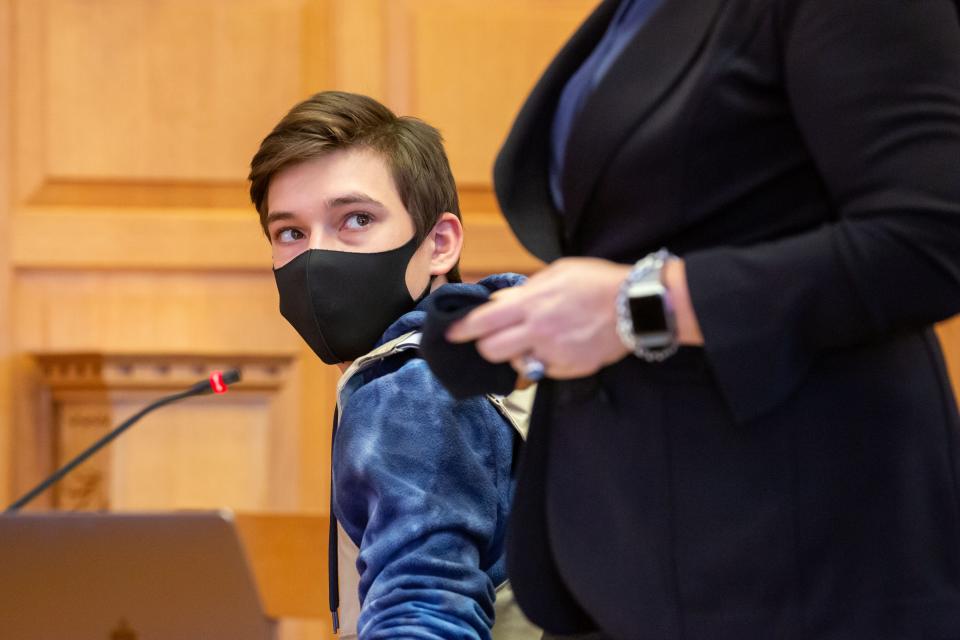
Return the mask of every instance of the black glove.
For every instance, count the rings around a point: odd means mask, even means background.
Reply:
[[[469,292],[453,289],[446,290],[442,287],[427,298],[424,304],[427,315],[422,331],[421,352],[432,371],[454,398],[461,399],[476,395],[491,393],[505,396],[514,390],[517,380],[517,372],[507,363],[495,364],[483,359],[477,350],[475,342],[455,344],[446,340],[445,332],[452,324],[489,299],[489,294]]]

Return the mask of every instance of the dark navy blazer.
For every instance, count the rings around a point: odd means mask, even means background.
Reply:
[[[605,75],[573,125],[562,176],[565,215],[555,212],[548,183],[550,123],[562,87],[602,35],[617,2],[603,2],[554,60],[519,114],[494,168],[497,197],[515,233],[530,251],[547,262],[567,255],[598,256],[627,264],[664,245],[685,259],[691,296],[705,337],[705,349],[686,349],[663,364],[646,364],[631,356],[587,379],[541,384],[514,507],[508,553],[509,570],[519,600],[533,621],[558,634],[600,629],[614,639],[960,639],[960,421],[932,324],[960,311],[960,20],[952,0],[665,0]]]

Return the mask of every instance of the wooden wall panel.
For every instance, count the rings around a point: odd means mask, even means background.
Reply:
[[[588,7],[587,2],[561,2],[545,28],[541,23],[546,1],[523,3],[500,12],[485,34],[508,28],[508,39],[523,43],[518,64],[507,50],[484,56],[477,39],[459,60],[481,61],[469,74],[439,85],[423,79],[449,71],[435,66],[433,53],[443,38],[430,30],[450,27],[431,13],[446,13],[438,3],[333,0],[329,3],[305,0],[189,3],[184,0],[121,2],[18,2],[17,93],[18,222],[12,229],[12,260],[17,267],[40,268],[71,266],[102,268],[251,268],[259,266],[264,246],[251,220],[243,176],[257,142],[294,101],[318,89],[332,87],[365,92],[381,98],[401,112],[427,117],[446,133],[453,165],[463,164],[466,176],[460,178],[468,236],[463,270],[480,273],[501,269],[529,271],[538,265],[513,238],[499,214],[489,185],[489,164],[521,98],[555,47],[579,19],[572,7]],[[461,1],[447,7],[454,29],[467,30],[477,11]],[[498,77],[509,78],[510,99],[499,89],[496,103],[478,87],[499,84]],[[182,57],[166,54],[185,48],[203,71],[185,72]],[[397,76],[418,80],[417,91],[396,90]],[[221,70],[230,82],[208,82],[211,68]],[[522,38],[524,31],[537,32],[533,48]],[[453,104],[452,95],[463,94],[459,111]],[[198,37],[207,28],[219,37]]]
[[[956,398],[960,401],[960,314],[951,319],[938,325],[937,330],[942,345]]]
[[[216,271],[263,271],[270,266],[270,249],[258,225],[256,212],[251,209],[217,209],[138,207],[105,211],[99,209],[79,215],[75,209],[33,206],[28,215],[19,216],[11,232],[10,253],[12,263],[23,270],[101,269],[169,270],[202,269]],[[530,272],[542,264],[523,249],[510,232],[496,208],[495,200],[489,188],[478,189],[462,188],[461,207],[464,213],[465,243],[462,259],[464,273],[486,274],[503,270]]]
[[[12,374],[14,349],[12,337],[11,274],[9,254],[10,222],[11,207],[10,178],[12,172],[11,139],[12,126],[10,116],[11,99],[0,99],[0,505],[5,506],[11,499],[13,440]],[[0,0],[0,96],[10,96],[12,87],[11,38],[12,33],[11,8],[8,0]]]
[[[450,88],[423,84],[437,69],[431,53],[443,37],[438,28],[461,34],[477,14],[469,3],[393,2],[386,0],[122,0],[3,0],[10,30],[4,78],[16,78],[10,138],[2,156],[13,177],[12,204],[2,218],[10,231],[2,263],[16,275],[6,294],[12,319],[4,331],[18,362],[16,437],[25,450],[16,465],[17,490],[49,470],[54,461],[45,449],[56,441],[44,385],[30,354],[137,353],[287,354],[294,358],[287,398],[288,415],[268,418],[298,424],[286,443],[296,443],[292,504],[326,511],[329,424],[336,370],[320,364],[276,313],[276,296],[269,270],[269,250],[246,198],[246,164],[260,139],[295,100],[327,87],[371,93],[404,113],[445,120],[434,123],[455,133],[474,129],[477,114],[494,116],[498,128],[481,147],[454,134],[451,148],[475,168],[489,161],[517,106],[506,99],[488,105],[468,104],[459,120],[450,105]],[[508,27],[510,38],[536,30],[536,46],[520,51],[539,58],[518,63],[507,50],[483,57],[482,42],[474,38],[460,60],[482,62],[457,84],[471,102],[482,96],[471,85],[508,77],[518,102],[552,51],[579,19],[570,8],[588,3],[561,2],[545,30],[540,15],[549,2],[498,5],[494,23],[486,25],[484,38]],[[539,265],[512,238],[498,215],[488,179],[461,182],[468,237],[462,271],[475,278],[499,270],[530,271]],[[409,91],[396,84],[400,77],[421,83]],[[430,13],[447,11],[453,22],[432,19]]]
[[[16,339],[20,348],[33,353],[101,351],[108,353],[194,353],[297,354],[302,346],[299,337],[279,315],[276,287],[268,268],[260,272],[208,273],[176,272],[21,270],[15,284]]]
[[[190,400],[148,417],[125,437],[117,442],[110,452],[113,481],[109,490],[111,508],[119,510],[155,510],[189,508],[208,508],[212,505],[221,504],[249,511],[272,510],[282,506],[270,501],[269,477],[273,466],[269,400],[264,397],[243,397],[238,390],[231,398],[210,397]],[[112,404],[117,416],[132,415],[143,405],[145,398],[134,397]],[[286,468],[295,470],[295,465],[287,461]],[[294,500],[286,508],[297,508]]]
[[[291,103],[301,97],[301,30],[306,0],[207,0],[201,3],[190,0],[36,0],[19,3],[18,60],[33,73],[20,75],[20,113],[40,114],[38,119],[25,120],[20,155],[41,164],[30,171],[45,184],[123,183],[163,181],[218,185],[227,183],[242,187],[248,160],[264,132]]]
[[[23,351],[17,350],[12,360],[12,367],[13,419],[10,425],[12,443],[13,441],[9,491],[10,503],[38,483],[55,468],[57,448],[54,426],[54,405],[50,388],[44,382],[35,360]],[[48,508],[54,504],[52,491],[39,496],[30,504],[30,508]]]
[[[209,354],[226,358],[265,356],[309,361],[316,359],[277,312],[277,296],[272,277],[266,269],[256,272],[217,272],[201,276],[192,272],[70,271],[21,271],[16,283],[15,338],[22,349],[33,354],[98,353]],[[265,419],[275,432],[269,442],[269,468],[249,472],[251,478],[261,477],[260,491],[269,489],[268,500],[233,500],[240,494],[214,493],[197,486],[193,493],[177,487],[152,486],[150,478],[135,473],[143,456],[159,456],[170,463],[166,475],[180,483],[187,475],[182,443],[195,432],[199,450],[212,455],[216,447],[202,445],[218,427],[202,428],[205,418],[193,402],[178,410],[170,409],[152,419],[171,428],[157,431],[167,444],[159,447],[156,442],[132,432],[116,448],[123,453],[129,439],[132,454],[117,457],[116,507],[125,508],[156,506],[169,497],[169,506],[224,506],[326,510],[329,419],[337,370],[321,365],[304,367],[297,364],[288,376],[288,383],[271,396],[221,414],[215,420],[239,420],[245,412]],[[243,478],[239,457],[225,457],[208,457],[210,477]],[[245,438],[231,437],[220,427],[227,448],[238,447],[250,453],[260,449],[263,435],[250,425]],[[133,399],[98,401],[98,406],[108,406],[112,424],[133,411]],[[43,473],[25,469],[18,487],[23,490]],[[143,405],[148,399],[142,394],[135,400]],[[237,462],[218,466],[213,462],[233,460]],[[305,394],[304,385],[317,389]],[[120,464],[128,457],[136,462]],[[37,437],[23,432],[24,439]],[[138,498],[140,489],[150,489]],[[193,414],[197,424],[189,424]]]
[[[329,27],[329,47],[332,52],[329,69],[332,83],[329,87],[315,86],[316,89],[328,88],[368,95],[394,108],[387,96],[387,88],[389,73],[387,66],[387,56],[389,32],[384,16],[386,0],[330,0],[328,13]]]
[[[490,186],[493,160],[520,106],[549,60],[591,8],[598,3],[594,0],[527,0],[511,2],[478,2],[470,0],[388,0],[389,45],[387,65],[392,79],[388,100],[400,112],[416,114],[441,129],[445,138],[454,174],[461,184]]]
[[[532,0],[478,3],[471,0],[381,0],[382,20],[385,24],[384,101],[397,112],[418,115],[442,131],[453,171],[459,183],[466,231],[462,271],[477,276],[500,270],[531,272],[542,264],[527,253],[508,230],[492,193],[492,169],[494,158],[520,106],[549,60],[583,18],[597,4],[595,0]]]

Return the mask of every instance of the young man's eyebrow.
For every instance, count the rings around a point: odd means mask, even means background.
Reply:
[[[379,207],[386,208],[381,202],[365,194],[357,192],[344,194],[328,200],[325,202],[327,208],[331,208],[359,204],[373,205]],[[286,211],[272,211],[267,214],[266,221],[268,226],[275,221],[284,220],[289,220],[297,217],[294,213]]]
[[[373,205],[384,208],[383,204],[375,199],[365,194],[359,193],[349,193],[335,197],[327,201],[328,208],[333,208],[346,205],[363,204]]]
[[[284,211],[274,211],[268,213],[266,220],[268,226],[273,222],[280,220],[287,220],[291,219],[295,217],[293,213]]]

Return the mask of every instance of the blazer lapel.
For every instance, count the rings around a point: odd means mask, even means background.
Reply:
[[[497,157],[494,167],[494,186],[499,203],[514,233],[526,249],[546,263],[563,256],[563,234],[561,216],[554,206],[549,187],[549,164],[550,134],[554,111],[566,81],[593,49],[602,36],[618,5],[618,0],[606,0],[592,13],[555,57],[534,88],[520,111],[508,136]]]
[[[593,93],[589,96],[573,126],[568,144],[562,181],[566,211],[564,215],[567,237],[571,236],[612,156],[628,136],[662,99],[688,68],[709,32],[723,0],[664,0],[663,4],[649,19],[612,65]]]

